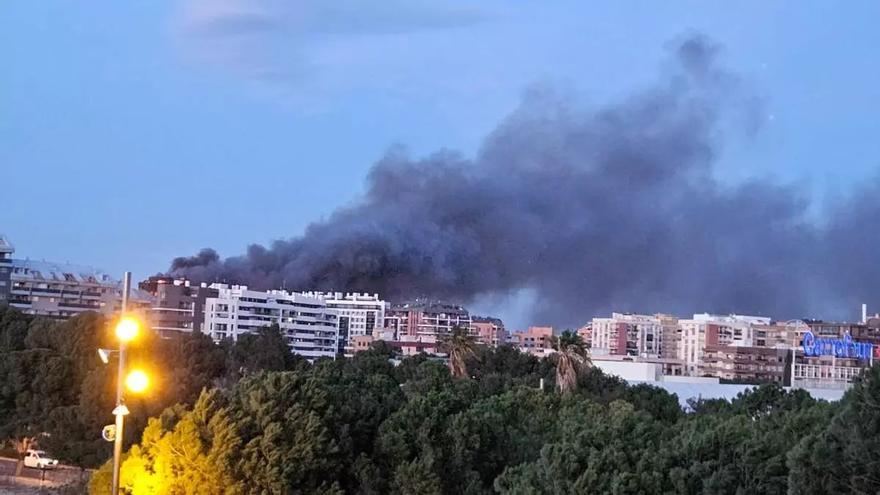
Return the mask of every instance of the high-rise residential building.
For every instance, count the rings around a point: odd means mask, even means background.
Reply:
[[[501,319],[491,317],[473,316],[471,324],[471,333],[479,343],[494,347],[506,343],[507,339],[507,333],[505,330],[504,325]]]
[[[402,340],[406,337],[428,337],[441,338],[450,334],[451,330],[456,327],[470,328],[472,320],[467,310],[461,306],[437,301],[423,300],[417,300],[400,303],[393,303],[386,311],[384,328],[394,329],[396,339]]]
[[[754,327],[760,325],[770,325],[770,318],[738,315],[714,315],[705,313],[693,315],[693,319],[679,321],[681,332],[678,351],[678,356],[685,364],[686,373],[694,377],[701,373],[700,366],[703,361],[704,352],[707,347],[732,346],[752,346],[754,341]]]
[[[212,284],[210,288],[218,290],[216,297],[206,297],[204,329],[216,341],[227,339],[237,340],[242,334],[257,332],[262,327],[277,324],[292,351],[307,358],[336,357],[338,350],[338,326],[336,310],[330,309],[323,299],[280,290],[262,291],[248,290],[247,286]]]
[[[662,352],[663,338],[663,325],[659,316],[622,313],[612,313],[611,318],[594,318],[591,325],[592,341],[591,352],[595,354],[602,354],[623,355],[645,357],[660,357]]]
[[[93,311],[109,314],[117,313],[121,308],[122,292],[122,283],[97,269],[65,263],[58,263],[17,259],[12,258],[14,247],[4,238],[0,237],[0,300],[5,300],[11,306],[25,313],[56,318],[68,318],[87,311]],[[129,311],[146,311],[152,304],[152,299],[149,295],[134,288],[129,295]]]
[[[320,299],[325,302],[328,308],[336,310],[338,317],[339,337],[338,352],[349,356],[353,354],[355,349],[353,338],[357,336],[372,336],[374,330],[383,326],[385,320],[386,302],[380,298],[378,294],[329,292],[302,292],[303,295]]]
[[[207,297],[218,297],[218,289],[209,287],[205,284],[194,284],[185,279],[178,279],[168,276],[153,276],[139,284],[139,289],[152,295],[154,302],[147,315],[148,320],[152,328],[164,337],[176,332],[204,332],[204,305]]]

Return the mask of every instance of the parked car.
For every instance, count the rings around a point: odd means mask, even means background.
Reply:
[[[26,453],[24,460],[24,464],[26,467],[40,469],[54,469],[58,464],[58,460],[48,456],[45,451],[29,449]]]

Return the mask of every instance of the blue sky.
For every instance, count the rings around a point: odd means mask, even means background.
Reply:
[[[622,97],[655,78],[669,41],[697,30],[724,46],[722,60],[763,98],[762,129],[752,138],[726,142],[718,173],[720,181],[739,181],[758,176],[799,184],[819,201],[844,192],[850,183],[874,175],[880,162],[880,83],[878,2],[708,2],[704,1],[554,2],[439,2],[392,0],[374,3],[353,1],[189,0],[154,2],[11,0],[0,4],[0,199],[0,229],[17,247],[19,256],[96,265],[116,274],[130,268],[137,279],[167,268],[170,259],[212,245],[223,255],[239,254],[249,244],[298,235],[306,225],[357,199],[370,166],[390,146],[401,143],[418,155],[446,147],[472,154],[500,119],[513,109],[523,91],[534,84],[556,87],[587,103]]]

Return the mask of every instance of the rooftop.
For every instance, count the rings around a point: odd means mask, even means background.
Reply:
[[[58,263],[42,261],[14,259],[12,263],[13,269],[13,279],[24,279],[69,282],[88,284],[117,285],[119,282],[103,271],[91,267],[66,263]]]
[[[432,313],[440,313],[465,315],[469,312],[462,306],[440,301],[425,299],[415,299],[415,300],[393,303],[391,307],[391,311],[400,311],[417,310]]]

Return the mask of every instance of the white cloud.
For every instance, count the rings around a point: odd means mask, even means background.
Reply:
[[[331,52],[331,63],[340,45],[345,45],[351,60],[376,59],[376,53],[370,53],[376,39],[468,27],[486,19],[486,13],[473,7],[456,6],[452,3],[431,1],[384,0],[380,2],[364,2],[352,0],[316,0],[294,1],[268,0],[183,0],[177,21],[178,33],[199,60],[231,70],[258,81],[271,83],[288,82],[302,83],[305,77],[321,77],[323,68],[321,57]]]

